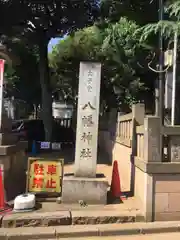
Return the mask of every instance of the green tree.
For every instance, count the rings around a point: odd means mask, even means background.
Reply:
[[[80,31],[76,32],[73,36],[69,36],[58,44],[54,49],[50,55],[50,64],[55,73],[53,77],[54,82],[59,83],[59,87],[66,97],[68,96],[73,100],[77,98],[77,93],[79,69],[79,65],[80,61],[100,61],[102,64],[101,98],[101,105],[103,105],[105,109],[113,107],[118,107],[127,109],[132,103],[141,99],[141,94],[146,91],[147,87],[150,87],[147,82],[148,78],[144,77],[148,75],[151,80],[152,74],[147,67],[139,67],[146,61],[147,51],[142,49],[142,47],[139,43],[139,39],[134,37],[134,32],[138,29],[138,25],[131,21],[129,21],[125,18],[121,18],[116,24],[109,23],[105,28],[101,28],[94,26],[90,28],[86,28]]]
[[[147,40],[150,36],[152,34],[156,34],[162,31],[163,37],[171,41],[174,37],[174,33],[177,31],[179,35],[180,29],[180,2],[179,0],[175,0],[172,4],[167,5],[165,9],[166,15],[166,20],[160,21],[155,22],[157,23],[150,23],[140,28],[137,32],[141,34],[141,39],[140,37],[141,42],[143,42]]]
[[[140,28],[136,33],[136,34],[140,34],[140,41],[144,43],[148,41],[151,36],[158,35],[160,31],[161,33],[162,31],[164,46],[164,52],[168,49],[172,49],[173,48],[173,44],[175,32],[177,32],[178,36],[180,35],[180,0],[176,0],[172,1],[169,1],[165,6],[165,20],[154,23],[148,24]],[[178,101],[176,101],[176,123],[180,121],[180,107],[178,103]],[[180,80],[178,76],[180,70],[178,64],[177,67],[177,82],[176,91],[178,92],[180,89]],[[177,61],[179,61],[180,44],[178,42],[178,48]],[[158,53],[155,48],[154,51],[158,57],[159,53],[159,51]],[[154,59],[154,62],[157,63],[156,59]],[[178,99],[177,97],[176,95],[176,99]]]
[[[59,44],[54,47],[53,51],[49,54],[50,64],[52,70],[54,74],[52,74],[52,80],[53,88],[59,89],[62,97],[66,100],[71,102],[71,103],[76,105],[78,87],[79,73],[79,67],[80,61],[97,61],[97,57],[100,52],[100,48],[102,44],[103,40],[98,28],[94,26],[76,32],[72,35],[68,36],[63,40],[60,41]]]
[[[101,3],[101,15],[102,19],[112,22],[118,22],[120,17],[126,17],[130,20],[134,21],[138,24],[143,25],[151,22],[156,22],[158,19],[158,9],[159,11],[158,1],[152,0],[135,0],[131,1],[123,0],[102,0]]]
[[[36,108],[41,102],[41,89],[39,79],[39,71],[38,67],[39,59],[37,53],[34,48],[32,49],[23,42],[18,42],[14,43],[11,43],[10,47],[12,52],[13,50],[13,54],[18,57],[19,64],[14,64],[10,67],[6,68],[5,74],[6,78],[8,81],[6,89],[7,91],[7,96],[14,96],[16,99],[23,100],[27,105],[31,107],[31,109]]]
[[[18,25],[13,29],[15,32],[17,37],[24,41],[32,47],[36,46],[38,50],[39,58],[39,67],[42,101],[42,113],[45,130],[46,140],[51,140],[52,130],[52,101],[50,80],[49,75],[49,69],[47,53],[47,48],[49,40],[54,37],[61,37],[78,29],[93,23],[97,18],[99,14],[99,3],[95,0],[79,0],[75,1],[71,0],[66,0],[62,1],[56,0],[51,1],[47,0],[39,1],[29,0],[23,1],[19,0],[15,1],[5,1],[7,9],[7,14],[10,8],[14,7],[14,11],[17,10],[17,17]]]

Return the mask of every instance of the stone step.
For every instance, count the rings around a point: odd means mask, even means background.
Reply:
[[[13,213],[3,216],[1,220],[1,227],[7,228],[28,227],[40,227],[49,226],[72,225],[89,225],[102,224],[123,223],[138,222],[143,221],[143,217],[141,215],[139,211],[124,211],[119,212],[114,210],[103,210],[89,211],[83,210],[75,211],[66,211],[44,212],[40,212],[18,213]]]
[[[4,228],[0,228],[0,240],[19,240],[42,239],[40,240],[46,239],[50,240],[51,239],[71,239],[93,237],[100,237],[104,239],[104,237],[113,236],[117,236],[117,239],[119,239],[123,236],[135,236],[140,237],[138,236],[143,235],[154,234],[180,232],[179,231],[180,222],[154,222],[150,223],[134,223],[116,224],[88,225],[84,226],[80,225],[68,226],[44,227],[39,227],[35,228],[31,227],[27,228],[28,227],[22,228],[14,228],[10,229]]]

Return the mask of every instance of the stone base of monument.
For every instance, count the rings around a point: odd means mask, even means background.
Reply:
[[[0,146],[3,145],[11,145],[12,144],[13,146],[16,141],[17,143],[17,137],[14,135],[10,133],[0,133]]]
[[[106,178],[83,178],[72,176],[65,176],[63,180],[62,199],[62,203],[79,203],[79,201],[83,201],[88,204],[107,204],[107,193],[109,186],[108,182]]]
[[[27,142],[19,142],[19,143],[12,145],[0,145],[0,165],[3,171],[4,186],[6,201],[8,201],[12,200],[18,195],[25,191],[26,184],[26,175],[27,161],[25,155],[25,150],[24,150],[27,146]]]

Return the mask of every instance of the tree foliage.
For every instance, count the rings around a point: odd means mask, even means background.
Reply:
[[[147,67],[143,68],[140,64],[144,64],[147,52],[143,50],[139,43],[139,39],[134,37],[134,33],[138,28],[134,21],[129,21],[125,18],[121,18],[117,23],[113,24],[109,23],[105,29],[101,29],[96,26],[90,28],[86,28],[80,31],[76,32],[73,36],[69,36],[60,42],[53,50],[49,57],[51,66],[55,73],[52,78],[59,86],[64,96],[73,101],[77,98],[77,93],[79,69],[79,65],[80,61],[98,61],[102,63],[101,99],[101,106],[104,106],[103,109],[114,107],[126,108],[134,102],[141,100],[142,93],[145,91],[148,85],[144,80],[144,75],[148,73],[152,76]]]
[[[21,98],[25,98],[29,102],[38,102],[40,96],[34,90],[34,94],[30,95],[30,91],[22,90],[24,89],[39,89],[39,81],[41,88],[43,118],[46,131],[46,139],[51,140],[52,100],[51,98],[53,89],[59,90],[64,99],[71,102],[76,103],[77,97],[79,66],[80,61],[98,61],[102,63],[101,105],[104,109],[108,107],[118,107],[125,109],[134,102],[145,99],[144,95],[152,101],[152,91],[148,91],[147,88],[152,90],[154,75],[147,67],[147,56],[150,50],[145,50],[139,42],[139,35],[133,35],[138,32],[139,27],[147,23],[153,23],[157,21],[158,17],[158,1],[152,0],[136,0],[132,1],[122,0],[101,0],[101,4],[98,0],[51,0],[53,1],[45,0],[40,1],[28,0],[24,1],[18,0],[0,0],[0,34],[2,42],[11,47],[12,39],[15,45],[20,40],[19,47],[23,41],[24,45],[17,49],[18,55],[22,53],[22,61],[21,66],[17,67],[11,77],[21,93]],[[50,62],[50,70],[49,68],[47,54],[47,47],[49,40],[53,37],[63,37],[66,33],[68,36],[57,45],[49,56]],[[101,21],[96,22],[92,27],[88,27],[98,19],[100,7],[101,5]],[[12,37],[9,42],[7,35]],[[33,80],[31,85],[31,76],[33,76]],[[33,100],[29,98],[33,95]]]
[[[53,70],[54,74],[52,76],[52,82],[53,86],[61,91],[61,96],[68,99],[66,100],[76,101],[79,72],[79,65],[80,61],[96,60],[97,55],[99,51],[99,47],[102,43],[102,38],[100,33],[96,27],[90,27],[77,32],[73,35],[67,37],[63,40],[55,47],[54,46],[53,52],[49,55],[50,61],[50,65]]]
[[[165,6],[165,14],[164,19],[166,20],[161,21],[157,21],[157,22],[152,24],[148,24],[140,28],[135,34],[139,34],[140,38],[140,41],[143,42],[148,41],[149,38],[158,34],[161,32],[163,37],[163,49],[164,51],[175,48],[174,47],[173,41],[174,42],[175,31],[177,34],[179,39],[180,31],[180,0],[171,0],[170,2],[169,0]],[[180,70],[179,68],[179,64],[177,64],[176,91],[176,92],[180,91],[180,81],[179,74]],[[180,109],[178,101],[176,101],[176,123],[180,123]],[[180,45],[178,41],[177,52],[177,62],[179,62],[180,58]],[[171,69],[168,65],[165,70],[171,71]],[[178,96],[176,96],[176,99],[178,99]],[[167,114],[171,112],[167,111]]]
[[[22,42],[17,42],[19,43],[15,43],[11,44],[11,48],[14,54],[19,56],[17,57],[19,57],[20,64],[14,65],[13,64],[12,69],[8,69],[6,72],[9,85],[9,95],[13,96],[18,99],[25,101],[28,105],[32,105],[34,104],[39,105],[41,102],[41,91],[39,79],[38,62],[39,62],[38,57],[38,55],[34,48],[32,49]]]
[[[105,19],[112,22],[116,22],[118,21],[120,17],[126,17],[130,20],[137,21],[135,22],[139,25],[143,25],[149,23],[156,22],[158,19],[158,9],[159,11],[158,1],[154,0],[135,0],[131,1],[123,0],[102,0],[101,3],[101,15],[102,19]]]
[[[156,34],[160,32],[161,31],[163,35],[164,38],[169,38],[167,39],[172,40],[176,31],[177,31],[179,35],[180,31],[180,2],[179,0],[175,0],[172,4],[166,5],[165,11],[166,13],[166,17],[167,19],[162,21],[158,21],[155,23],[150,23],[140,28],[140,29],[136,32],[141,34],[140,42],[146,41],[151,34]]]
[[[14,35],[21,40],[22,40],[32,48],[32,47],[36,46],[38,50],[39,56],[39,77],[41,86],[42,106],[42,115],[45,128],[46,139],[50,141],[52,133],[52,97],[49,74],[50,75],[48,63],[47,52],[47,48],[49,40],[53,37],[60,36],[64,36],[64,34],[70,33],[78,29],[88,25],[93,24],[95,20],[99,15],[99,3],[95,0],[62,0],[64,1],[54,0],[51,1],[47,0],[40,1],[28,0],[24,1],[18,0],[14,1],[12,0],[2,1],[4,9],[7,9],[8,17],[10,12],[12,13],[11,17],[16,24],[12,24],[13,34]],[[4,32],[8,34],[7,27],[9,25],[5,25],[5,29]],[[14,8],[15,14],[9,10]]]

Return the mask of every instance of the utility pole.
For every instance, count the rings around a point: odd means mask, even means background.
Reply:
[[[164,75],[163,71],[164,61],[163,42],[163,33],[161,28],[159,38],[159,49],[160,53],[159,60],[159,105],[157,113],[160,118],[161,124],[164,125]],[[159,0],[159,21],[161,21],[163,20],[164,12],[164,5],[163,0]]]
[[[159,145],[160,149],[160,161],[163,161],[164,157],[164,150],[163,146],[164,138],[162,131],[162,127],[164,124],[164,75],[163,71],[164,65],[164,60],[163,43],[163,32],[161,28],[159,38],[159,52],[160,50],[159,59],[159,99],[158,116],[160,119],[160,135],[161,133]],[[159,21],[162,21],[164,16],[164,2],[163,0],[159,0]]]
[[[176,90],[176,71],[177,63],[176,65],[177,55],[177,48],[178,36],[177,36],[178,34],[176,29],[174,36],[174,46],[173,61],[173,74],[172,89],[172,101],[171,116],[171,125],[174,126],[175,122],[175,106]]]

